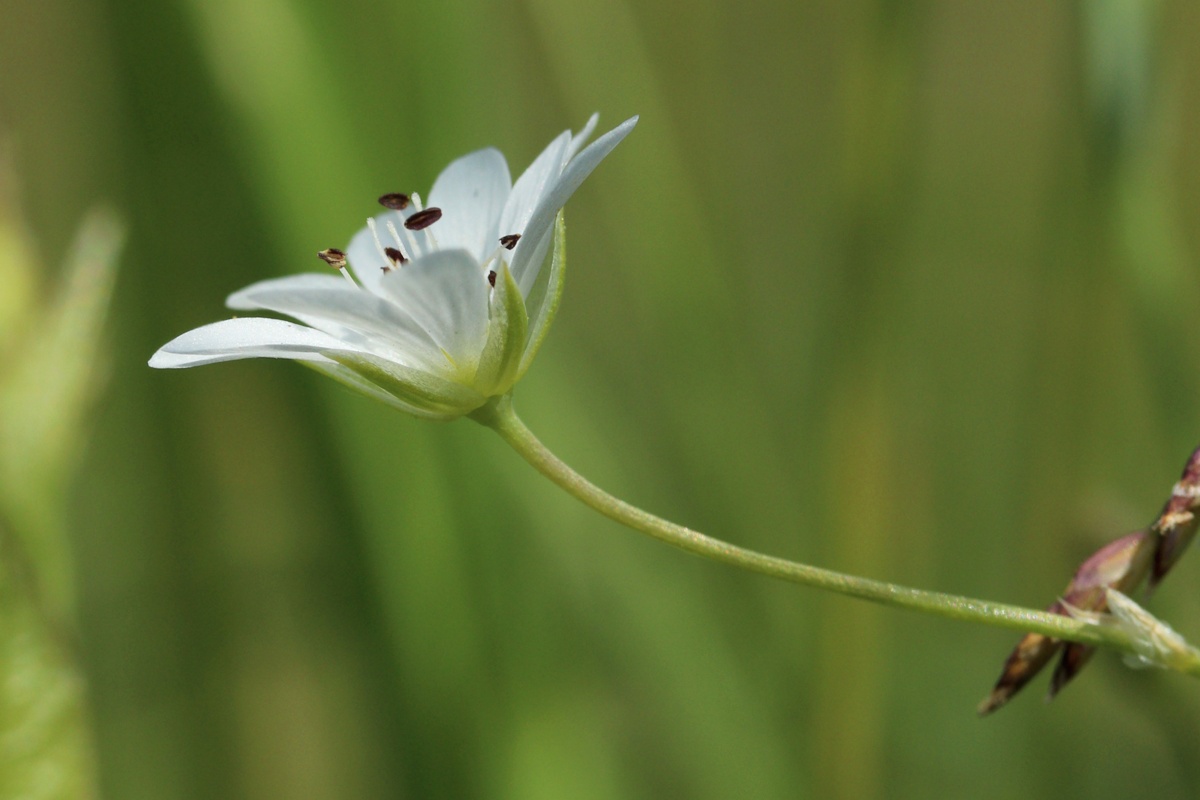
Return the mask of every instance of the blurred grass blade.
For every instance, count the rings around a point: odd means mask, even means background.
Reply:
[[[15,211],[12,173],[6,152],[0,152],[0,286],[4,287],[0,294],[0,375],[5,374],[5,365],[11,356],[10,351],[29,320],[34,302],[35,272],[33,265],[35,258],[21,219]]]
[[[102,379],[97,368],[101,328],[108,308],[123,229],[111,212],[95,212],[86,219],[68,261],[59,293],[45,304],[39,304],[34,292],[38,267],[31,244],[13,204],[0,205],[0,278],[11,278],[20,290],[0,308],[0,479],[0,797],[39,799],[95,797],[93,760],[82,677],[77,668],[67,623],[71,600],[66,531],[61,519],[66,482],[83,438],[83,417]]]
[[[22,574],[8,531],[0,528],[0,797],[34,800],[94,797],[94,766],[81,676],[62,647],[62,642],[46,624],[45,616],[32,597],[30,576]]]
[[[67,265],[61,289],[17,341],[4,344],[10,355],[0,379],[0,510],[11,525],[13,534],[21,538],[45,591],[61,609],[68,604],[68,575],[60,520],[61,496],[82,441],[84,415],[95,396],[101,379],[99,344],[116,270],[116,259],[123,233],[120,224],[111,212],[97,210],[85,219]]]

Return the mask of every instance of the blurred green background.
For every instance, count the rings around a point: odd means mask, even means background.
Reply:
[[[1040,682],[991,719],[974,717],[1015,635],[878,608],[711,565],[625,531],[567,499],[478,425],[410,420],[286,362],[245,362],[163,374],[144,366],[154,349],[182,331],[222,317],[227,293],[264,277],[322,268],[313,253],[349,241],[383,192],[427,188],[450,159],[486,144],[501,147],[517,174],[553,135],[601,111],[602,130],[637,112],[642,122],[569,204],[571,275],[556,329],[515,397],[524,418],[558,454],[609,490],[675,520],[758,550],[904,583],[1035,606],[1048,604],[1091,549],[1152,519],[1200,435],[1200,351],[1194,316],[1200,290],[1200,5],[1187,0],[1050,3],[516,0],[431,3],[358,0],[0,0],[0,127],[45,264],[60,264],[86,209],[108,200],[129,225],[106,342],[108,376],[69,505],[79,624],[104,795],[111,798],[1189,797],[1200,793],[1200,684],[1178,675],[1131,671],[1105,653],[1050,707]],[[1154,598],[1151,609],[1200,640],[1199,556],[1189,558]]]

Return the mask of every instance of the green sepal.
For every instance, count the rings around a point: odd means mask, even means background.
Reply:
[[[528,332],[528,316],[522,295],[506,263],[502,262],[496,273],[496,282],[492,293],[487,341],[482,354],[474,383],[477,390],[486,397],[503,394],[509,390],[516,381]]]
[[[367,380],[352,370],[338,363],[321,362],[304,360],[294,362],[313,370],[339,383],[348,389],[401,411],[423,419],[434,421],[445,421],[455,419],[462,414],[456,413],[431,411],[414,405],[393,395],[376,384]]]
[[[555,226],[552,258],[548,275],[546,281],[537,281],[530,294],[530,307],[536,309],[531,320],[528,340],[516,376],[518,380],[523,376],[530,366],[556,316],[562,297],[565,280],[566,267],[565,218],[561,211],[557,217]]]
[[[419,416],[438,419],[450,419],[468,413],[483,404],[486,398],[471,388],[422,370],[411,368],[383,358],[359,352],[332,350],[321,354],[341,365],[371,386],[377,387],[398,401],[396,406]],[[350,380],[342,380],[349,387],[380,399],[376,394]],[[331,370],[322,370],[334,377],[340,377]]]

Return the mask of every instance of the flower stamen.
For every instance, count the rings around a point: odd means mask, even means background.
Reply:
[[[368,218],[367,223],[368,227],[371,232],[377,251],[384,263],[382,267],[386,270],[390,264],[390,259],[384,247],[378,234],[377,225],[374,218]]]
[[[409,253],[415,258],[420,254],[415,238],[406,228],[402,236],[392,220],[388,220],[386,224],[388,230],[391,234],[398,248],[402,250],[407,248]]]
[[[391,267],[385,267],[385,272],[391,269],[402,265],[408,261],[400,249],[392,247],[384,247],[385,253],[391,263]]]
[[[414,213],[405,219],[404,223],[404,227],[411,231],[418,231],[427,228],[439,220],[442,216],[442,209],[435,207],[430,207]]]
[[[501,257],[502,247],[496,247],[488,257],[484,261],[482,265],[483,269],[487,270],[493,262],[497,261]]]
[[[414,192],[409,196],[413,211],[409,218],[413,216],[417,216],[426,211],[423,201],[419,193]],[[431,252],[437,250],[439,246],[436,238],[431,231],[425,230],[423,242],[425,246],[421,249],[426,250]],[[420,238],[412,234],[406,235],[413,235],[414,246],[415,248],[415,241]],[[412,228],[408,228],[406,224],[406,231],[411,230],[415,231],[418,229]],[[438,209],[439,213],[440,219],[440,209]],[[403,220],[407,223],[407,219]]]
[[[321,251],[317,254],[319,258],[339,271],[346,280],[355,288],[359,288],[357,283],[353,279],[347,269],[347,256],[345,252],[337,248],[328,248]]]
[[[403,210],[410,204],[410,197],[402,193],[388,193],[378,198],[379,204],[385,207],[394,210]]]
[[[437,240],[432,231],[426,230],[440,219],[443,213],[440,208],[431,206],[414,212],[404,220],[404,226],[406,230],[415,232],[424,231],[428,248],[432,251],[438,250],[439,246]]]
[[[499,239],[500,244],[485,260],[482,266],[486,271],[492,263],[500,259],[503,249],[512,250],[520,238],[521,234],[508,234]],[[488,273],[489,284],[494,287],[496,278],[494,269]]]

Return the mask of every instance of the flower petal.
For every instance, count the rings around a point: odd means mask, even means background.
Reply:
[[[333,272],[323,273],[310,272],[291,275],[280,278],[263,280],[250,285],[230,295],[226,300],[227,307],[246,310],[255,307],[250,305],[241,305],[235,304],[235,300],[247,292],[264,287],[274,287],[294,289],[333,290],[344,288],[348,288],[348,284],[343,277]]]
[[[557,214],[574,192],[595,168],[635,126],[638,120],[636,116],[627,120],[592,143],[567,164],[552,189],[543,197],[530,217],[517,246],[512,263],[513,274],[523,294],[527,294],[544,260],[551,238],[549,234],[550,227]]]
[[[550,143],[517,180],[509,196],[500,220],[499,235],[524,234],[529,219],[545,195],[550,192],[557,182],[567,158],[567,151],[571,144],[570,130],[563,132]]]
[[[464,376],[472,377],[487,335],[489,286],[478,261],[464,250],[446,250],[429,254],[383,276],[381,292],[423,328]]]
[[[511,190],[511,180],[504,156],[495,148],[487,148],[457,159],[441,172],[434,184],[428,199],[428,205],[442,209],[442,218],[430,229],[440,249],[464,248],[481,262],[495,249],[499,235],[499,220]]]
[[[247,318],[221,321],[188,331],[164,345],[150,359],[149,366],[157,368],[182,368],[231,360],[258,357],[287,358],[297,360],[328,361],[320,352],[333,349],[354,350],[344,343],[322,332],[286,321],[262,318]]]
[[[599,117],[599,113],[593,113],[581,131],[572,138],[564,157],[564,163],[569,161],[575,156],[586,141],[590,139],[596,128],[598,123]]]
[[[388,299],[351,286],[340,277],[312,274],[292,276],[259,282],[236,292],[227,299],[227,305],[234,309],[260,309],[289,315],[348,344],[353,348],[377,353],[410,366],[435,372],[446,371],[448,364],[440,348],[417,322]]]

